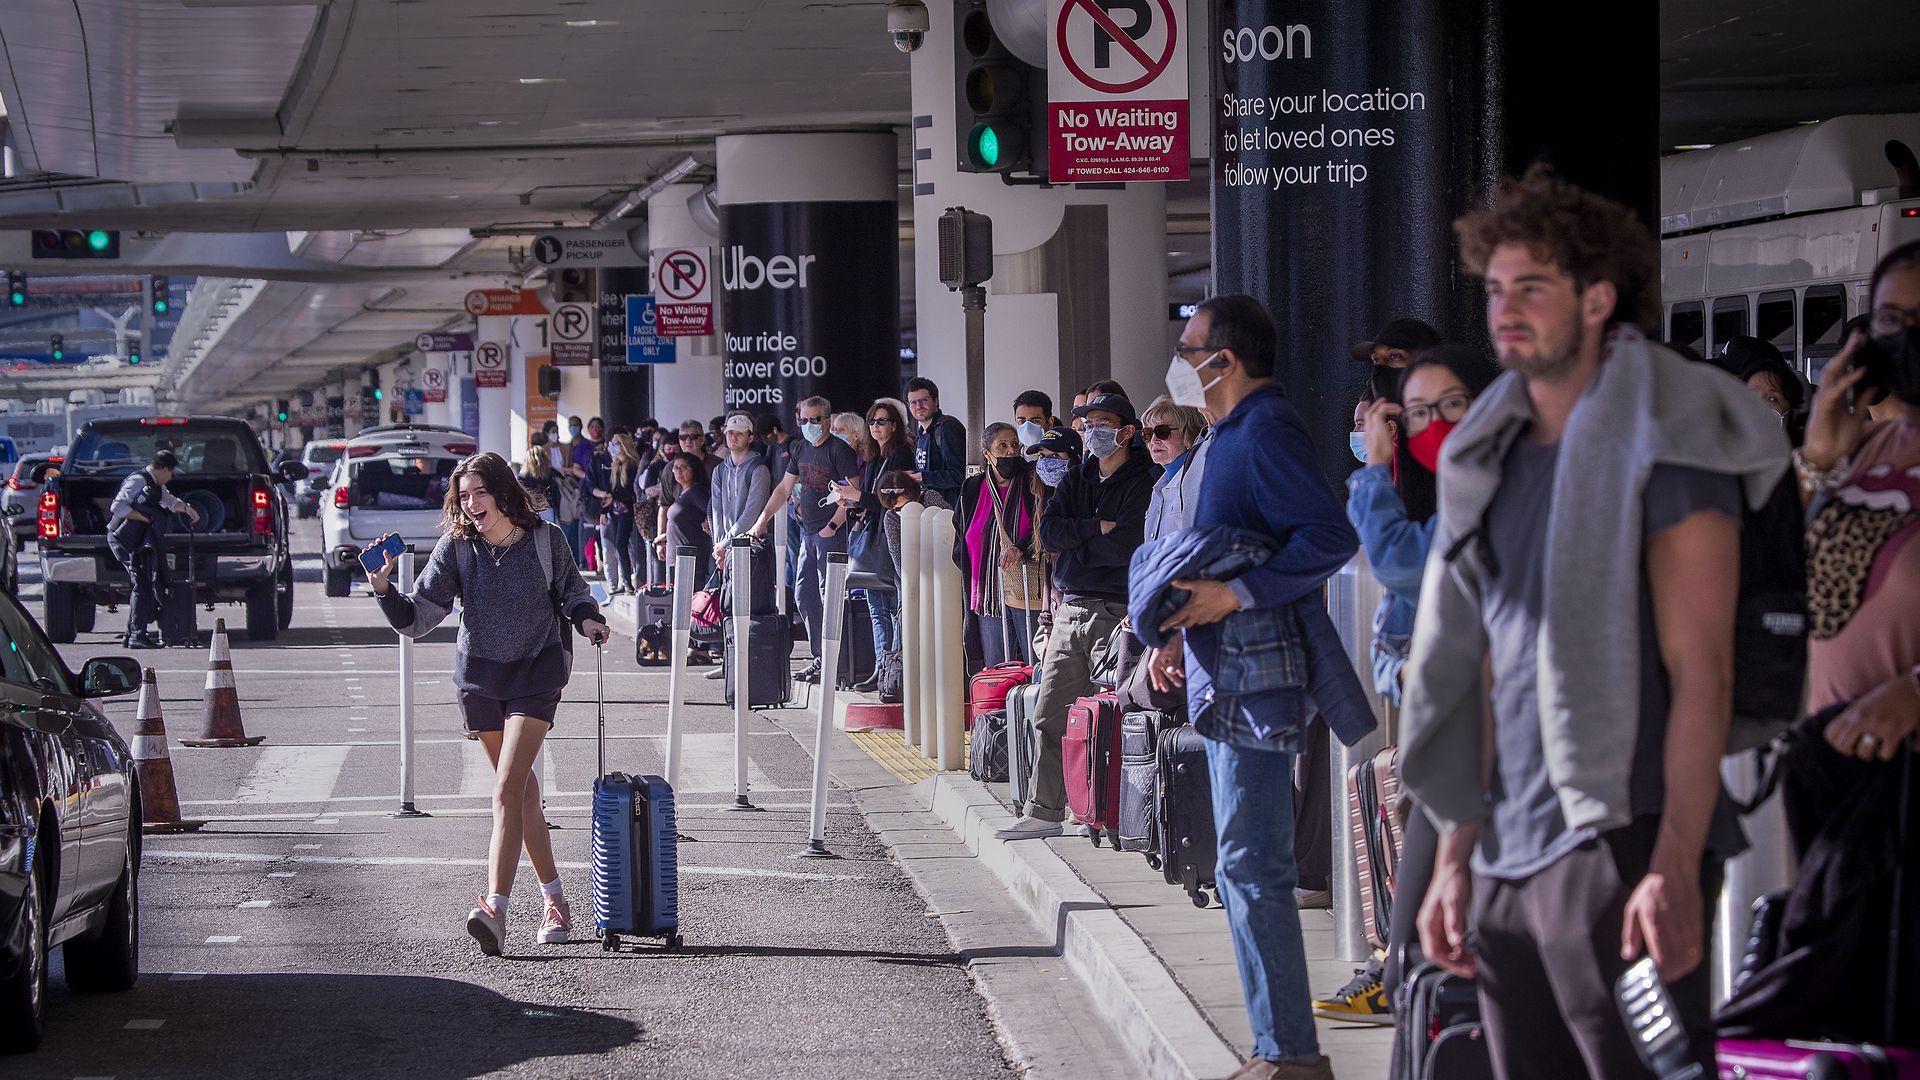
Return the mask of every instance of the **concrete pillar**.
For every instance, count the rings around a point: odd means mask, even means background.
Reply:
[[[721,136],[716,151],[722,241],[715,271],[725,307],[726,407],[781,414],[790,425],[797,402],[816,393],[830,398],[837,410],[863,410],[874,398],[900,394],[898,150],[895,134],[884,131]]]
[[[1367,368],[1349,361],[1348,349],[1394,316],[1429,320],[1447,339],[1486,344],[1480,283],[1459,275],[1450,223],[1483,201],[1497,180],[1545,157],[1568,178],[1636,207],[1651,224],[1657,207],[1657,7],[1653,0],[1631,0],[1571,36],[1545,12],[1516,0],[1305,0],[1280,7],[1257,0],[1213,0],[1208,55],[1214,96],[1212,177],[1214,292],[1251,294],[1270,306],[1279,328],[1279,377],[1312,431],[1330,483],[1353,469],[1346,439]]]
[[[676,424],[689,419],[699,419],[704,425],[712,416],[723,411],[725,361],[721,353],[723,305],[718,302],[714,304],[714,335],[676,338],[677,360],[673,365],[652,365],[652,414],[664,424]],[[706,231],[694,220],[687,201],[700,193],[701,184],[675,184],[648,199],[648,231],[650,247],[656,251],[680,247],[703,248],[713,254],[709,271],[717,273],[718,237]]]
[[[493,452],[512,458],[512,418],[511,401],[514,360],[512,317],[503,316],[483,316],[476,319],[476,347],[494,343],[507,352],[509,371],[509,385],[504,388],[475,388],[479,408],[478,425],[478,443],[480,452]]]
[[[994,275],[988,283],[983,416],[987,422],[1010,419],[1012,398],[1028,388],[1046,391],[1063,417],[1075,391],[1099,378],[1119,380],[1139,408],[1161,393],[1169,353],[1168,330],[1165,187],[1151,182],[1117,187],[1049,187],[1007,184],[997,175],[959,172],[954,91],[957,54],[953,0],[927,0],[931,28],[911,59],[913,126],[914,303],[919,373],[939,383],[944,412],[969,417],[964,330],[960,298],[938,282],[937,221],[944,210],[958,205],[990,216],[994,224]]]

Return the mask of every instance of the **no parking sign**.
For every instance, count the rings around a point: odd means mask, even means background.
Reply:
[[[1189,129],[1186,48],[1186,5],[1164,0],[1049,0],[1049,179],[1055,183],[1163,182],[1188,179]]]

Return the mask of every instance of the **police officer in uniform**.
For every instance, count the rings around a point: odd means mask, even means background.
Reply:
[[[179,466],[174,452],[164,449],[155,452],[148,467],[128,476],[111,504],[111,521],[108,529],[109,549],[128,571],[133,586],[125,648],[132,649],[161,648],[163,643],[146,627],[159,617],[162,591],[168,587],[169,578],[164,558],[164,537],[169,514],[177,511],[197,525],[200,515],[191,505],[166,491]]]

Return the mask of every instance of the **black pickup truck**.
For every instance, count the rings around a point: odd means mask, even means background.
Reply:
[[[128,576],[107,547],[111,504],[126,476],[146,465],[157,450],[172,449],[180,466],[168,490],[197,509],[201,520],[190,528],[185,514],[174,514],[166,540],[175,589],[191,583],[197,603],[242,602],[245,606],[245,626],[249,640],[270,640],[291,623],[294,587],[283,484],[306,478],[306,470],[298,461],[271,468],[251,427],[242,419],[209,417],[150,417],[91,421],[77,433],[57,476],[42,491],[35,511],[45,589],[44,629],[55,643],[69,643],[94,626],[96,606],[127,604],[131,593]],[[191,550],[191,575],[182,563]]]

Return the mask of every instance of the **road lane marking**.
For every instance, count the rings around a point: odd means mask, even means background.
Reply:
[[[272,905],[272,901],[268,900],[252,900],[239,903],[237,906],[240,909],[258,909],[267,908]]]
[[[133,1019],[126,1023],[123,1030],[159,1030],[164,1024],[164,1019]]]
[[[317,844],[296,844],[292,846],[296,850],[320,850],[323,845]]]
[[[735,786],[734,737],[730,734],[683,735],[678,792],[691,793],[734,792]],[[748,778],[750,789],[759,790],[773,787],[770,777],[749,757]]]
[[[469,743],[463,755],[462,776],[458,798],[491,798],[494,785],[494,769],[483,748],[476,740]]]
[[[297,871],[278,871],[267,873],[265,877],[279,879],[290,878],[296,876]]]
[[[210,936],[205,939],[205,944],[231,944],[239,942],[242,939],[237,935],[232,936]]]
[[[262,751],[253,769],[241,783],[234,800],[241,803],[316,803],[325,801],[337,783],[351,751],[349,746],[270,746]]]
[[[178,861],[255,863],[290,862],[314,865],[372,867],[423,866],[446,867],[485,867],[486,859],[418,856],[285,856],[263,853],[239,852],[210,852],[186,849],[176,850],[148,847],[143,852],[144,857]],[[774,870],[747,867],[693,866],[682,864],[679,869],[682,875],[756,878],[799,881],[854,881],[870,879],[871,875],[816,873]],[[588,870],[591,864],[584,862],[557,862],[558,868],[570,870]],[[207,943],[230,943],[239,941],[238,936],[230,938],[209,938]]]

